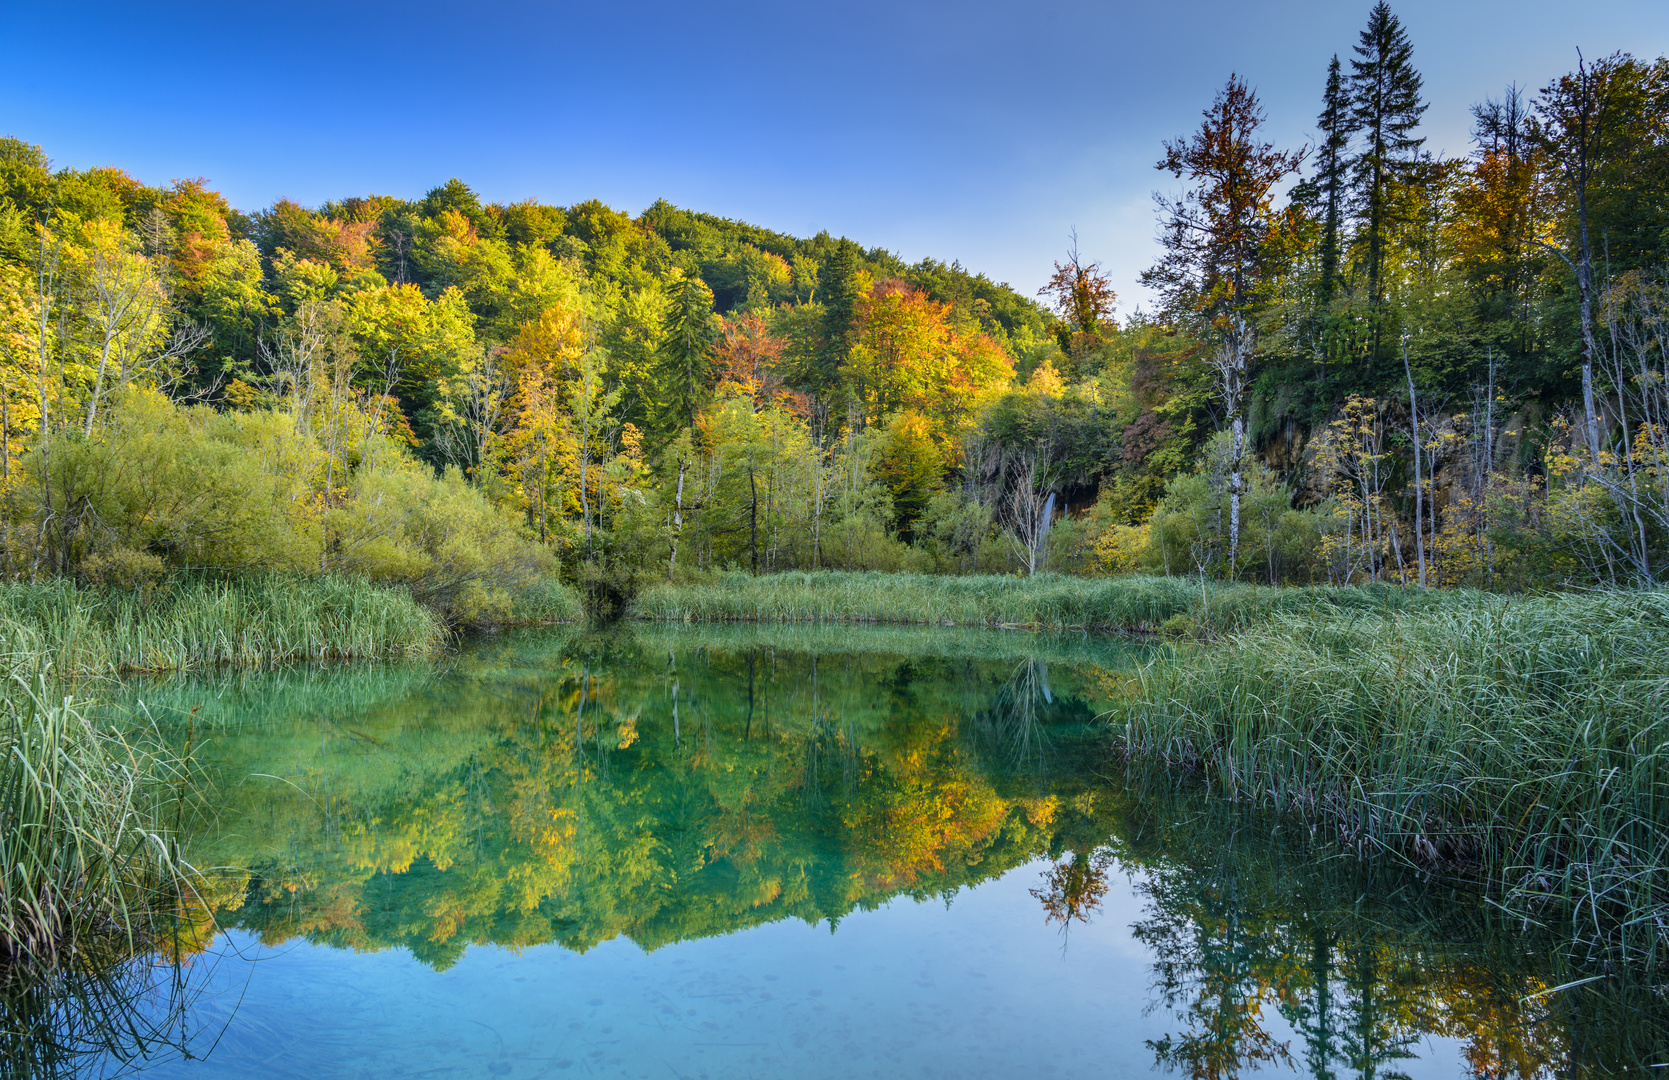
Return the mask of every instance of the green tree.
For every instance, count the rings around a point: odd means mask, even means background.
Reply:
[[[1329,303],[1339,282],[1341,237],[1341,228],[1348,195],[1349,153],[1354,121],[1349,99],[1344,90],[1339,59],[1335,53],[1330,63],[1325,87],[1323,111],[1318,118],[1319,141],[1317,147],[1314,183],[1317,189],[1322,210],[1322,233],[1319,245],[1319,299],[1323,309]]]
[[[818,298],[823,306],[822,340],[814,370],[808,373],[811,392],[826,396],[835,388],[857,336],[859,304],[863,292],[860,281],[860,251],[853,241],[842,238],[818,274]]]
[[[1412,50],[1407,34],[1385,0],[1380,0],[1371,11],[1368,24],[1354,49],[1358,58],[1351,61],[1350,91],[1352,124],[1363,136],[1362,154],[1354,161],[1355,183],[1363,217],[1362,228],[1367,294],[1376,316],[1384,299],[1384,264],[1389,235],[1394,223],[1393,188],[1417,156],[1424,140],[1412,134],[1427,106],[1420,98],[1422,79],[1411,63]],[[1380,328],[1374,327],[1376,352]]]
[[[657,371],[664,425],[669,429],[692,426],[708,391],[712,369],[712,354],[717,339],[712,292],[700,278],[674,272],[668,286],[670,301],[667,309]]]

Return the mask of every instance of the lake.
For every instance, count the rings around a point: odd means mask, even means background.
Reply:
[[[1129,771],[1109,754],[1101,717],[1148,658],[1144,647],[1114,640],[981,631],[768,627],[626,628],[611,634],[532,630],[474,640],[447,661],[303,668],[134,682],[116,696],[194,754],[199,794],[179,798],[185,853],[209,880],[204,911],[183,929],[172,962],[133,967],[134,1011],[162,1028],[149,1043],[97,1022],[105,1044],[76,1027],[59,1071],[31,1072],[14,1048],[8,1075],[94,1075],[138,1068],[155,1077],[982,1077],[1231,1076],[1398,1077],[1613,1075],[1660,1061],[1655,1011],[1606,980],[1569,966],[1556,939],[1530,933],[1464,889],[1365,866],[1303,830]],[[85,1005],[42,1011],[60,1025]]]

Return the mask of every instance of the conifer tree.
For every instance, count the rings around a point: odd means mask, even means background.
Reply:
[[[1324,96],[1324,108],[1317,120],[1321,139],[1317,148],[1315,180],[1323,209],[1323,230],[1319,248],[1320,264],[1320,298],[1323,308],[1330,301],[1338,284],[1340,256],[1340,235],[1350,167],[1349,151],[1354,121],[1350,100],[1344,89],[1339,58],[1335,53],[1329,66]]]
[[[1212,357],[1230,437],[1227,467],[1229,494],[1229,574],[1238,568],[1241,504],[1244,491],[1243,461],[1246,449],[1246,398],[1260,315],[1283,264],[1293,224],[1291,213],[1274,210],[1273,193],[1301,164],[1304,151],[1288,152],[1257,139],[1266,117],[1253,89],[1232,74],[1192,138],[1167,141],[1158,167],[1193,185],[1178,197],[1155,196],[1162,213],[1160,241],[1165,253],[1140,279],[1161,296],[1166,313],[1215,343]]]
[[[823,306],[822,345],[818,352],[813,391],[825,395],[835,386],[845,365],[856,333],[859,290],[859,248],[855,242],[843,237],[836,245],[826,264],[820,270],[818,282],[818,297]]]
[[[670,302],[666,315],[665,334],[658,363],[664,421],[669,428],[692,426],[708,386],[715,339],[712,291],[699,277],[679,275],[669,284]]]
[[[1377,312],[1384,299],[1383,271],[1387,236],[1390,228],[1392,184],[1413,160],[1425,141],[1412,134],[1427,106],[1420,98],[1422,79],[1411,63],[1411,46],[1406,33],[1387,3],[1381,0],[1374,7],[1354,49],[1358,58],[1351,61],[1350,87],[1352,123],[1363,136],[1362,154],[1354,161],[1355,182],[1362,215],[1362,227],[1366,244],[1365,265],[1368,300]]]

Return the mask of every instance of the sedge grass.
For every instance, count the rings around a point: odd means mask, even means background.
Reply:
[[[50,699],[44,679],[32,685],[16,680],[0,701],[0,961],[0,983],[51,972],[112,950],[128,956],[149,942],[160,912],[171,911],[190,888],[190,869],[178,860],[161,827],[162,785],[184,777],[161,753],[143,750],[136,742],[114,731],[98,730],[68,698]]]
[[[14,672],[50,669],[65,677],[189,669],[218,665],[260,665],[306,660],[420,656],[439,650],[448,632],[442,620],[403,591],[345,577],[297,578],[273,575],[229,580],[186,578],[148,591],[83,588],[63,579],[0,584],[0,659]]]
[[[1275,615],[1210,645],[1178,645],[1143,671],[1131,698],[1114,713],[1115,740],[1127,758],[1191,772],[1228,797],[1294,812],[1358,850],[1481,878],[1492,900],[1529,919],[1557,918],[1593,950],[1659,968],[1669,954],[1669,592],[1562,595],[1511,601],[1474,595],[1413,612]]]

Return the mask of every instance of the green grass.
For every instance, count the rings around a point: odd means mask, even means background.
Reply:
[[[1530,919],[1563,919],[1588,947],[1656,968],[1669,954],[1669,593],[1659,591],[1592,596],[1566,595],[1514,600],[1462,594],[1446,604],[1390,613],[1278,613],[1215,644],[1176,646],[1144,670],[1133,698],[1113,715],[1116,743],[1129,759],[1188,771],[1227,797],[1292,812],[1358,851],[1480,877],[1493,900]]]
[[[160,784],[181,777],[159,754],[147,752],[115,732],[96,729],[67,698],[50,700],[44,681],[32,686],[16,681],[0,702],[0,953],[0,983],[20,973],[49,972],[105,950],[113,942],[128,955],[149,941],[159,913],[167,912],[189,887],[190,869],[177,861],[159,826]]]
[[[641,592],[628,611],[630,617],[660,621],[708,622],[865,623],[1140,631],[1153,630],[1180,616],[1208,632],[1236,629],[1280,613],[1382,612],[1419,610],[1456,604],[1458,594],[1387,586],[1278,588],[1208,582],[1203,591],[1198,578],[1135,576],[1090,579],[1049,574],[1028,578],[819,571],[782,573],[757,577],[735,572],[701,583],[652,585]]]
[[[346,578],[289,578],[275,575],[227,581],[186,578],[147,592],[82,588],[64,580],[0,584],[0,659],[12,672],[51,669],[59,676],[85,676],[198,668],[216,665],[259,665],[305,660],[420,656],[439,650],[448,634],[443,621],[403,591]]]
[[[538,579],[535,583],[515,596],[507,622],[511,625],[544,625],[556,623],[580,623],[585,621],[586,615],[578,590],[548,574]]]

